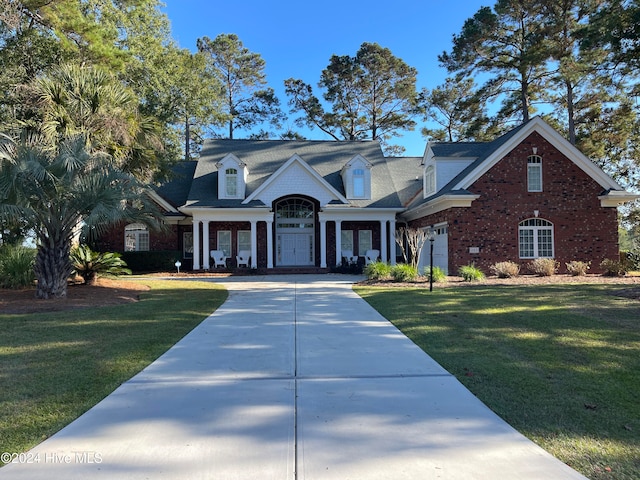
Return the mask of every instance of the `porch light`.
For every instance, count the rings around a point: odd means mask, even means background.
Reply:
[[[433,254],[435,237],[435,233],[433,225],[426,232],[426,237],[428,241],[429,239],[430,245],[430,261],[429,282],[429,291],[432,292],[433,288]]]
[[[179,260],[174,263],[176,264],[174,264],[177,269],[177,272],[179,275],[180,271],[181,263]]]

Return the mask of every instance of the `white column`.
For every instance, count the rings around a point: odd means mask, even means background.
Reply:
[[[390,245],[389,249],[390,253],[390,262],[392,266],[396,264],[396,246],[395,237],[396,223],[395,218],[389,221],[389,229]]]
[[[325,269],[327,266],[327,251],[326,253],[327,248],[326,233],[326,220],[322,219],[320,221],[320,250],[321,248],[320,267]]]
[[[200,270],[200,221],[194,217],[193,222],[193,270]]]
[[[257,268],[257,227],[256,229],[257,221],[255,220],[251,220],[251,268]]]
[[[209,270],[210,266],[210,252],[209,229],[209,220],[204,220],[203,223],[203,269]]]
[[[335,226],[336,234],[335,232],[336,240],[335,239],[336,246],[336,265],[341,265],[342,263],[342,258],[341,235],[341,220],[336,220],[335,222]]]
[[[273,259],[273,219],[271,219],[266,221],[267,231],[266,233],[267,237],[267,268],[274,268]]]
[[[380,257],[382,262],[388,262],[387,241],[388,237],[386,229],[386,225],[387,221],[385,220],[380,222],[381,228],[381,236],[380,234],[381,245],[380,252],[381,250]]]

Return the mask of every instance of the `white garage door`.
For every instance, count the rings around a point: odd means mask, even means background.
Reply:
[[[435,238],[433,247],[433,265],[443,269],[448,275],[448,229],[446,224],[434,226]],[[430,263],[430,242],[427,241],[422,250],[419,264],[421,272],[424,271],[424,267],[429,267]]]

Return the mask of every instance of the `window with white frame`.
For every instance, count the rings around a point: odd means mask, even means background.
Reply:
[[[246,191],[246,183],[248,176],[248,171],[246,165],[242,162],[233,154],[228,154],[219,162],[215,164],[218,169],[218,198],[223,199],[240,199],[244,198]]]
[[[361,168],[353,169],[353,197],[360,198],[365,198],[365,170]]]
[[[183,232],[183,258],[193,258],[193,232]]]
[[[225,231],[217,231],[217,250],[222,250],[226,257],[230,257],[231,255],[232,240],[231,231]]]
[[[433,165],[432,165],[425,168],[424,187],[424,193],[425,197],[434,194],[436,190],[435,169]]]
[[[360,155],[355,155],[343,168],[341,172],[346,199],[371,199],[371,172],[372,166],[365,158]]]
[[[138,223],[133,224],[130,224],[125,227],[125,241],[124,250],[128,252],[133,251],[149,251],[149,233],[147,228],[144,224]]]
[[[225,171],[225,193],[227,197],[236,197],[238,189],[238,170],[234,168],[227,168]]]
[[[251,251],[251,231],[238,231],[237,235],[238,247],[238,252],[243,251]]]
[[[546,220],[535,218],[523,221],[519,225],[519,258],[552,258],[554,254],[553,224]]]
[[[341,247],[342,251],[349,251],[353,252],[354,249],[353,244],[353,231],[351,230],[342,230],[341,233]]]
[[[358,233],[358,243],[359,241],[358,250],[358,256],[365,256],[366,252],[372,249],[372,230],[360,230]]]
[[[528,192],[543,192],[542,173],[542,158],[538,155],[530,155],[527,160],[527,174]]]

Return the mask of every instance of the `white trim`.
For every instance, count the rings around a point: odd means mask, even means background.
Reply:
[[[506,142],[497,149],[470,173],[453,186],[452,190],[468,189],[476,181],[530,135],[534,132],[538,133],[559,151],[605,189],[618,190],[623,190],[623,188],[560,134],[551,127],[540,117],[534,117]]]
[[[310,176],[315,181],[328,192],[330,196],[346,204],[350,202],[339,192],[328,183],[324,179],[318,172],[307,164],[299,155],[295,154],[277,170],[249,196],[241,203],[246,204],[257,198],[273,184],[277,181],[280,176],[295,163],[299,164]]]
[[[266,221],[269,219],[273,220],[273,213],[269,207],[241,208],[225,208],[203,207],[184,207],[180,209],[185,213],[201,221],[206,220],[219,222],[220,221],[230,221],[234,222],[241,221]]]
[[[248,175],[248,171],[245,163],[241,161],[233,154],[229,153],[221,160],[215,164],[218,171],[218,199],[243,199],[246,191],[246,182]],[[226,170],[230,169],[231,168],[236,169],[236,195],[227,195],[227,175]]]
[[[159,194],[150,189],[148,193],[151,199],[151,200],[158,204],[160,207],[168,212],[175,213],[180,213],[176,208],[159,195]]]
[[[617,207],[627,202],[633,201],[639,199],[640,199],[640,194],[635,194],[624,191],[612,190],[606,194],[598,197],[601,202],[601,207]]]
[[[401,214],[402,219],[409,221],[437,213],[455,207],[470,207],[473,201],[481,197],[479,195],[471,194],[457,195],[449,194],[437,197],[406,212]]]

